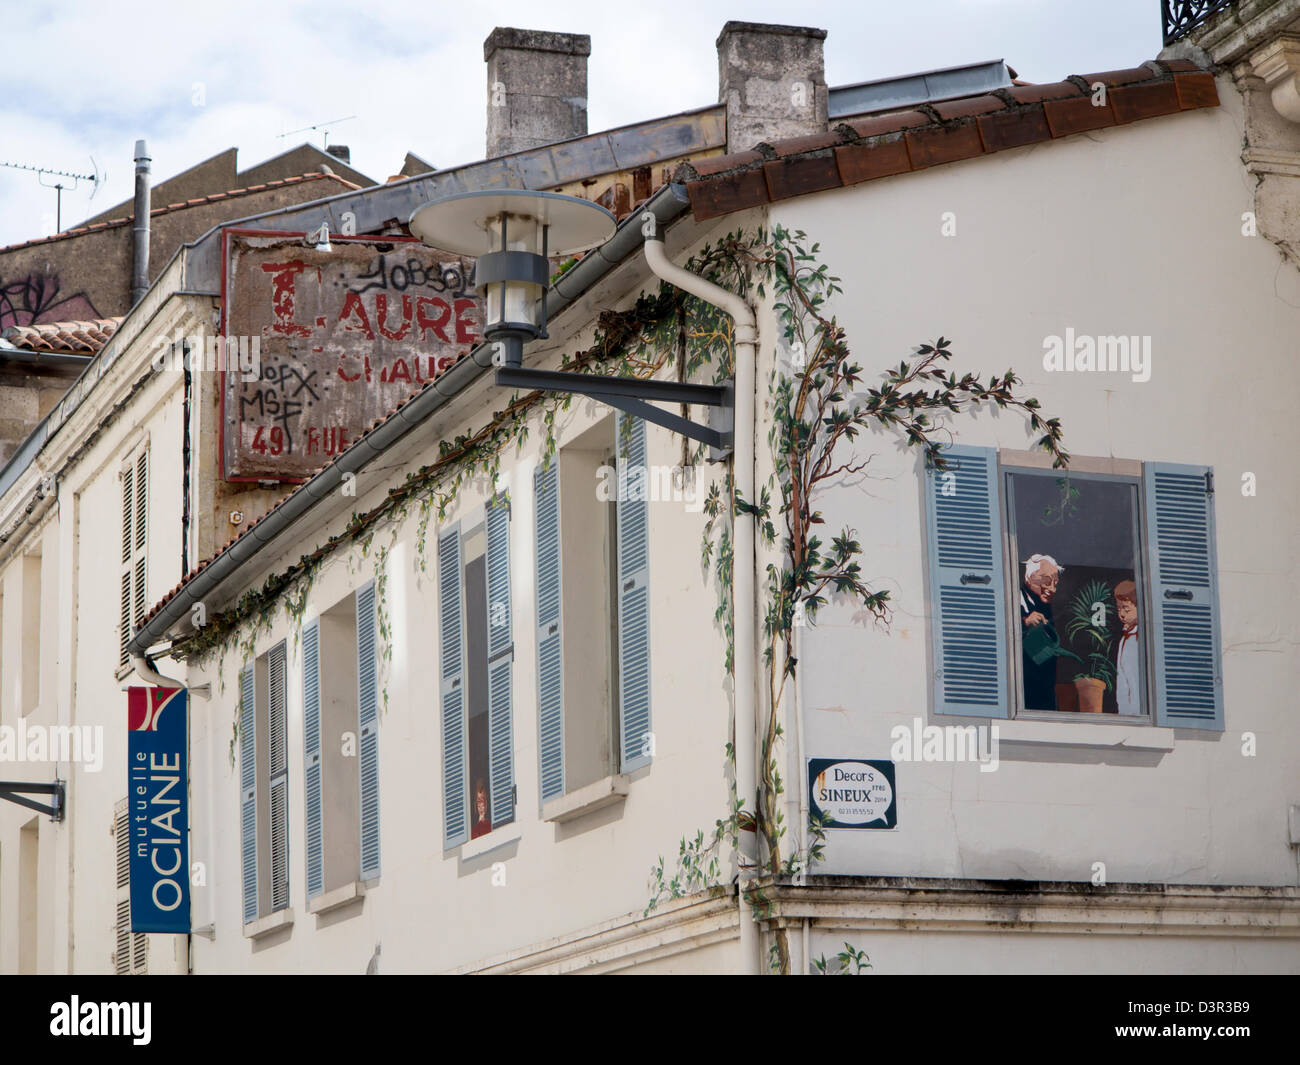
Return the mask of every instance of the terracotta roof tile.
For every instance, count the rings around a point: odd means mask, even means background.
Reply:
[[[221,192],[194,199],[152,208],[150,213],[151,217],[174,211],[187,209],[271,189],[298,184],[309,181],[328,180],[335,182],[350,190],[356,190],[362,187],[333,173],[312,172],[254,186]],[[44,237],[0,247],[1,252],[67,239],[106,229],[123,227],[132,223],[134,219],[133,214],[119,219],[112,219],[66,230]]]
[[[84,321],[75,321],[9,326],[0,335],[15,347],[37,352],[66,353],[92,355],[101,350],[123,320],[122,316]]]
[[[706,220],[766,203],[967,159],[1087,131],[1219,104],[1213,75],[1182,60],[1148,63],[1140,67],[1088,74],[1045,85],[1018,84],[988,93],[847,121],[824,133],[759,145],[755,150],[679,166],[674,179],[685,184],[696,220]],[[1105,101],[1095,106],[1092,84],[1106,85]]]

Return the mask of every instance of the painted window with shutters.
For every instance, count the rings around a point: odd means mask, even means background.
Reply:
[[[240,679],[239,740],[240,808],[243,919],[246,924],[290,906],[290,851],[288,801],[290,781],[288,752],[287,673],[287,646],[283,640],[242,669]]]
[[[1075,459],[1069,471],[1055,470],[987,448],[955,446],[946,450],[950,468],[926,470],[926,491],[934,671],[934,702],[936,713],[993,718],[1034,717],[1057,720],[1129,719],[1162,725],[1223,730],[1212,470],[1205,467],[1108,459]]]
[[[149,495],[149,453],[147,445],[141,445],[124,463],[119,474],[121,485],[121,538],[119,588],[119,669],[127,664],[127,645],[134,629],[142,620],[148,604],[146,582],[147,523]]]
[[[375,586],[371,580],[303,626],[300,640],[304,721],[304,837],[308,907],[320,897],[352,884],[376,879],[380,874],[378,730],[379,726]]]
[[[612,775],[630,772],[649,764],[653,757],[650,705],[648,477],[645,422],[616,413],[563,446],[549,462],[534,469],[535,538],[541,801],[545,813],[546,804]]]
[[[148,973],[148,935],[131,933],[130,905],[128,800],[124,798],[115,804],[112,828],[115,849],[114,948],[112,959],[113,972],[117,975],[135,975]]]
[[[479,513],[440,532],[438,549],[440,650],[440,703],[443,749],[444,846],[449,849],[514,821],[517,801],[513,743],[513,684],[514,650],[510,578],[510,505],[507,496],[497,495]]]

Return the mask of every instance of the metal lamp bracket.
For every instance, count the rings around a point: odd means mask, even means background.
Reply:
[[[20,781],[0,781],[0,799],[48,815],[53,822],[60,822],[64,819],[65,799],[65,782],[56,778],[52,784]],[[30,794],[51,795],[51,802],[47,804],[38,802],[25,796]]]
[[[496,369],[495,383],[499,386],[584,395],[709,446],[708,462],[722,462],[731,454],[734,444],[734,386],[731,380],[719,385],[695,384],[521,368],[507,366]],[[651,401],[708,406],[709,411],[708,425],[703,425],[651,405]]]

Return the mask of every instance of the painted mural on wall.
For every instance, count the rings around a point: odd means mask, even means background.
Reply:
[[[1119,478],[1043,475],[1026,471],[1008,475],[1008,493],[1019,582],[1017,598],[1021,649],[1021,694],[1025,710],[1107,713],[1135,716],[1146,714],[1143,609],[1139,594],[1139,542],[1136,481]]]
[[[23,277],[7,281],[0,277],[0,330],[13,326],[22,326],[57,322],[93,320],[102,317],[85,292],[62,295],[59,275],[30,273]]]
[[[329,251],[303,245],[302,237],[231,235],[222,306],[228,370],[223,381],[223,467],[226,480],[292,480],[307,477],[355,442],[371,424],[446,368],[481,339],[482,310],[470,287],[471,263],[433,251],[418,242],[332,239]]]

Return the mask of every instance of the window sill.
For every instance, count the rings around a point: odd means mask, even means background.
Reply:
[[[1174,729],[1124,722],[1061,722],[1018,719],[990,722],[998,728],[998,742],[1050,747],[1119,748],[1127,750],[1170,751],[1174,750]]]
[[[467,841],[459,847],[461,861],[477,858],[490,852],[517,842],[521,839],[522,833],[516,824],[512,823],[478,838]]]
[[[354,881],[322,894],[309,902],[308,907],[309,914],[316,915],[322,915],[344,906],[358,899],[364,898],[365,892],[364,882]]]
[[[256,940],[280,929],[293,926],[294,917],[291,907],[275,912],[243,925],[243,934],[245,938]]]
[[[610,805],[624,801],[629,791],[629,777],[625,775],[612,775],[545,803],[542,809],[542,819],[547,822],[564,823],[573,820]]]

